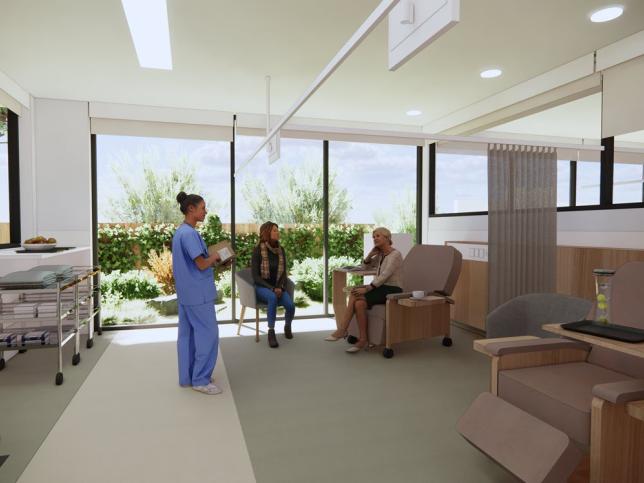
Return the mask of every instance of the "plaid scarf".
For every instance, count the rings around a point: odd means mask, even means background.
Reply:
[[[285,270],[285,266],[284,255],[282,249],[279,245],[274,248],[267,243],[262,242],[264,243],[260,243],[260,248],[262,260],[261,267],[261,276],[264,280],[268,280],[270,277],[270,268],[268,254],[268,250],[275,254],[279,257],[277,274],[276,279],[276,284],[278,284]]]

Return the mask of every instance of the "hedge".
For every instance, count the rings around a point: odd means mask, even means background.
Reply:
[[[98,231],[99,263],[104,273],[109,273],[115,270],[127,271],[146,267],[148,255],[151,250],[161,251],[164,246],[170,248],[172,239],[176,226],[172,224],[144,224],[137,226],[101,224]],[[286,251],[290,270],[294,263],[309,258],[320,258],[323,254],[323,229],[317,225],[298,225],[292,228],[282,229],[280,233],[280,240]],[[359,260],[363,255],[363,236],[366,228],[362,225],[332,225],[329,229],[329,251],[331,256],[343,256]],[[209,216],[198,229],[207,245],[231,239],[231,234],[223,229],[220,219],[216,216]],[[258,233],[236,234],[237,268],[249,267],[252,252],[258,241]]]

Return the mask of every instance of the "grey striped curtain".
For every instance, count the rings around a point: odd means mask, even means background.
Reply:
[[[517,296],[528,293],[556,292],[556,229],[557,225],[556,190],[557,154],[554,148],[514,145],[490,144],[488,148],[488,187],[489,235],[488,272],[489,278],[488,311]]]

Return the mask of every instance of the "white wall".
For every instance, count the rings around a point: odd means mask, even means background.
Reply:
[[[644,249],[644,209],[619,209],[617,210],[596,210],[565,212],[559,212],[557,218],[558,226],[557,245]],[[442,244],[446,241],[477,241],[486,242],[488,238],[487,223],[489,218],[485,216],[465,216],[430,218],[427,239],[430,244]]]
[[[26,239],[36,234],[57,238],[59,246],[89,246],[91,242],[91,169],[90,130],[87,102],[41,99],[32,99],[31,108],[20,119],[21,211],[22,239]]]

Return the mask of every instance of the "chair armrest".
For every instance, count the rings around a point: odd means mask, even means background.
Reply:
[[[484,350],[489,354],[493,356],[502,356],[510,354],[526,353],[557,350],[564,349],[577,349],[587,352],[590,350],[590,346],[584,343],[567,339],[561,339],[549,338],[547,339],[537,339],[513,341],[501,341],[488,344],[484,346]]]
[[[254,284],[250,283],[246,280],[236,275],[236,279],[237,289],[241,305],[251,308],[257,308],[255,287]]]
[[[594,396],[615,404],[622,404],[633,401],[644,400],[644,379],[638,379],[634,380],[628,380],[610,383],[599,384],[593,387],[592,394]]]

